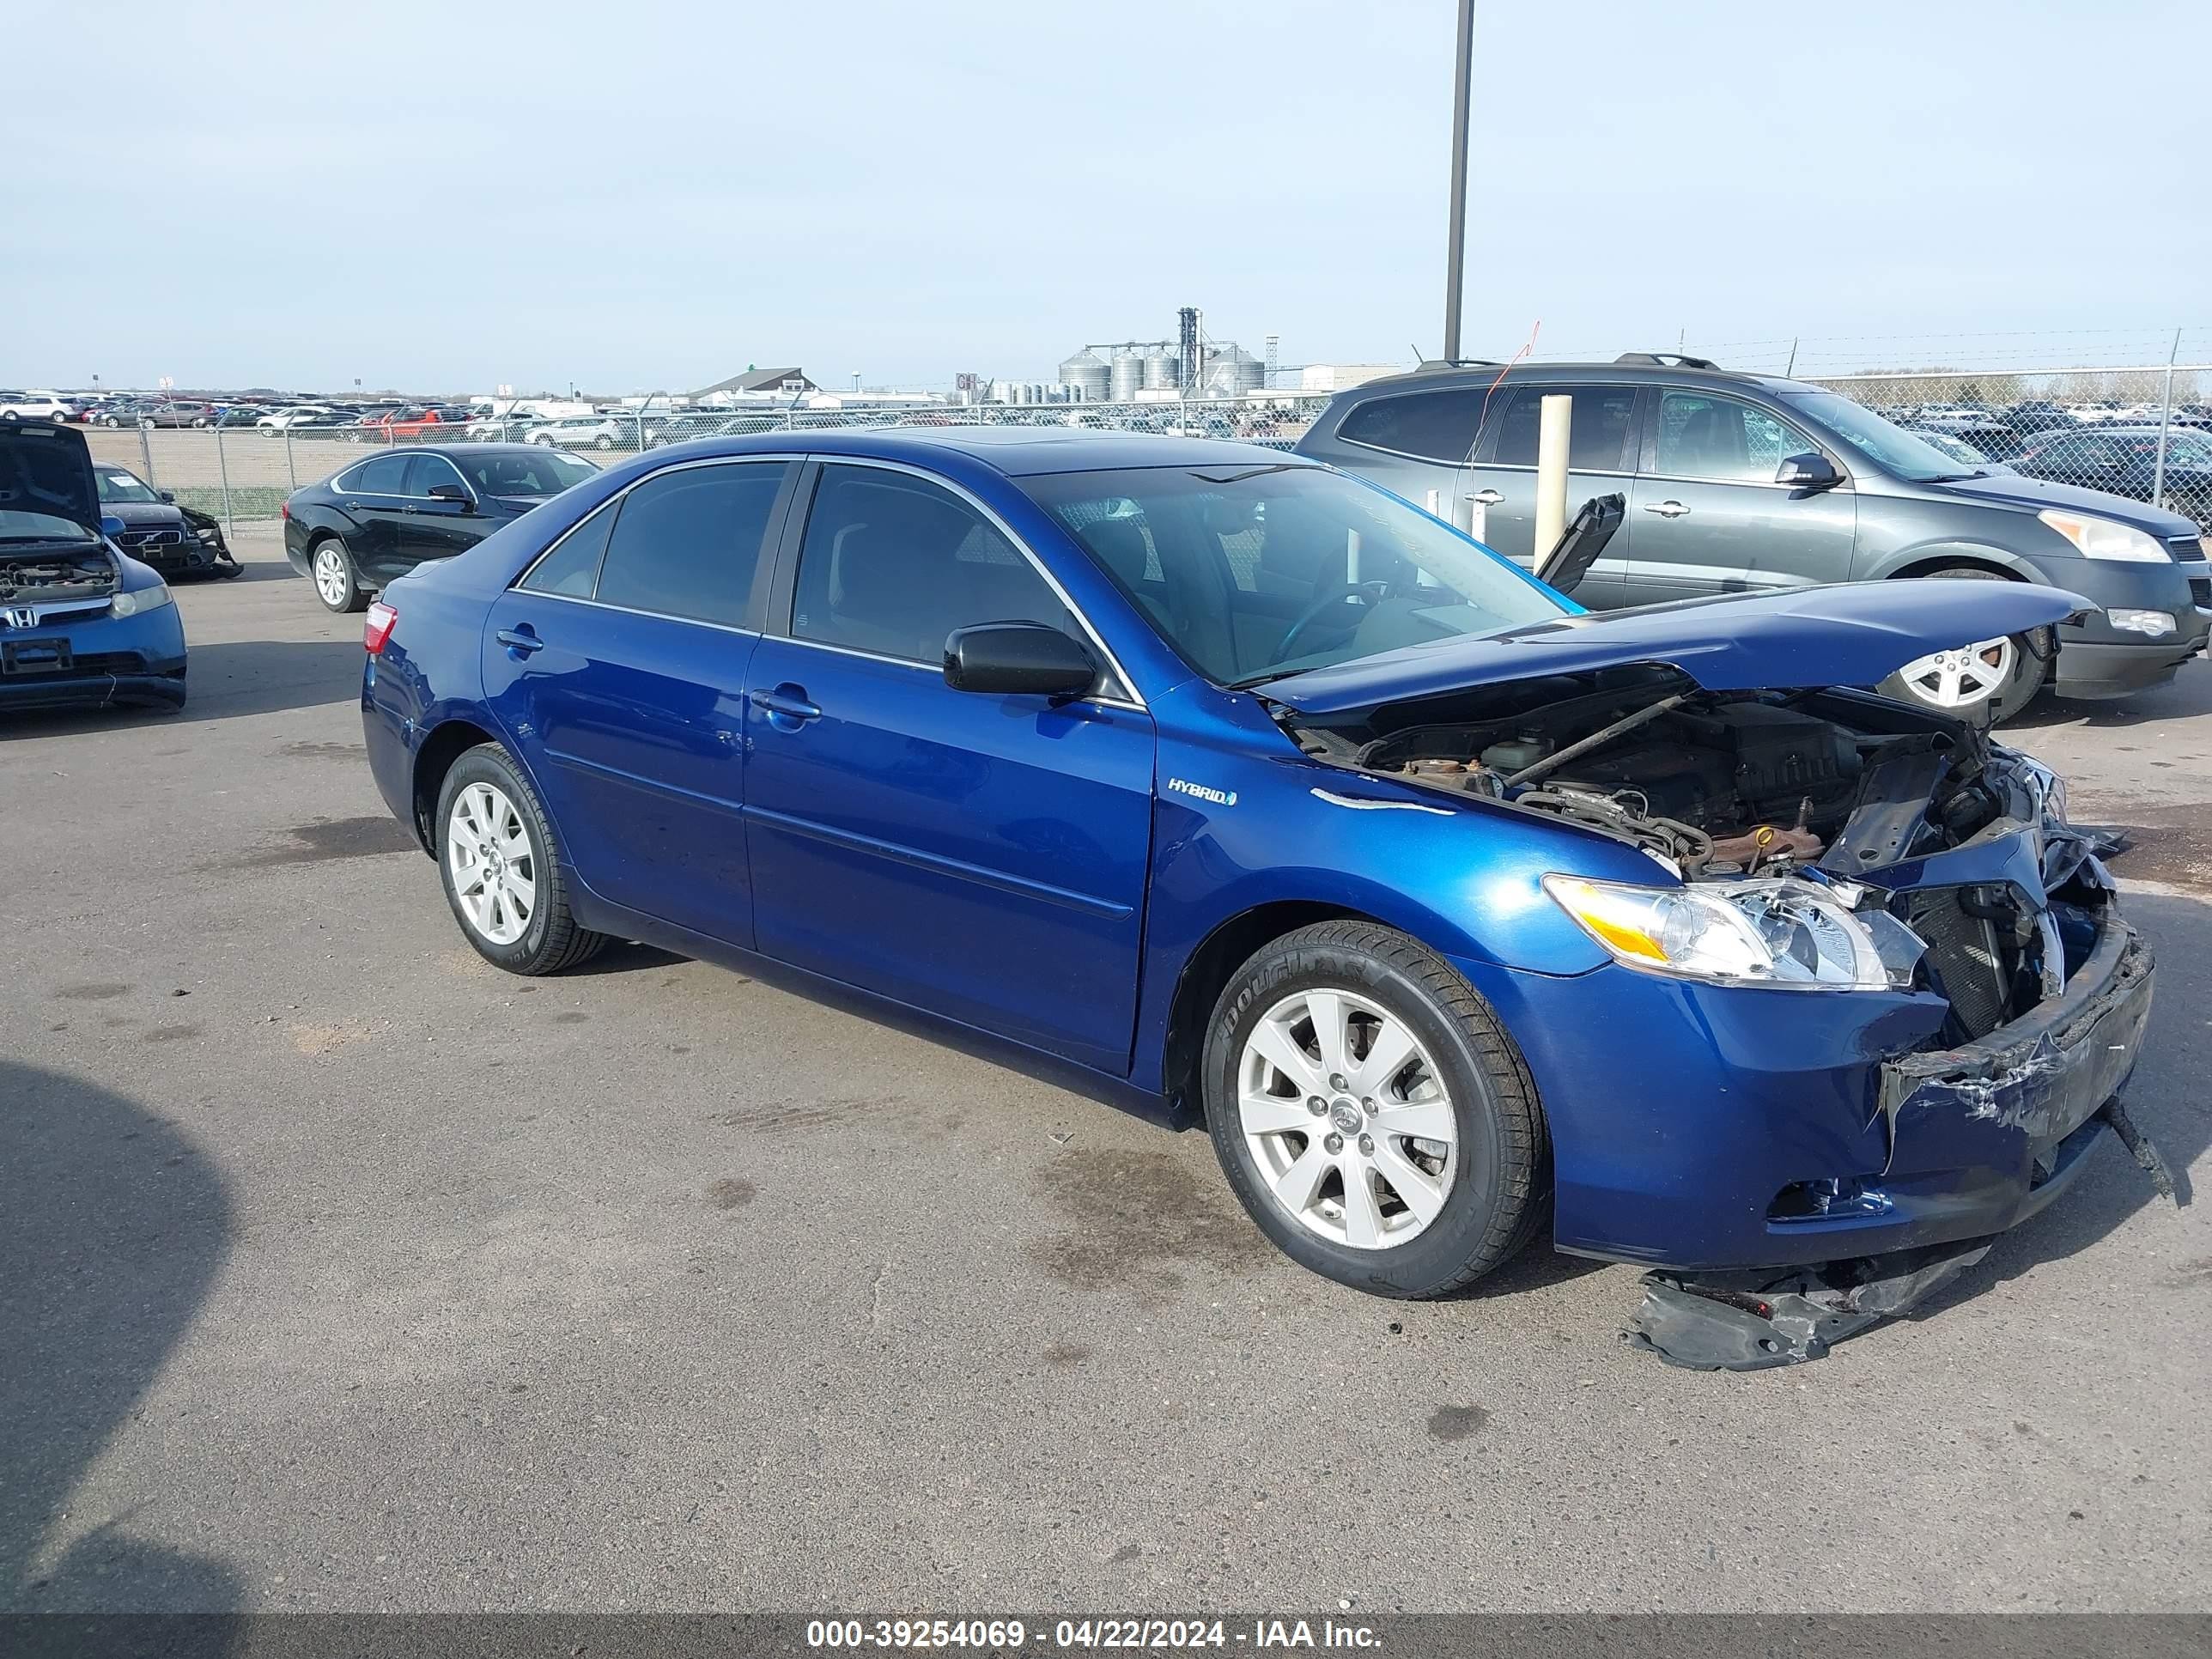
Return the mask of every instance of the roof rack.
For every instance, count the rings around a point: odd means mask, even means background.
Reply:
[[[1469,359],[1437,360],[1425,360],[1419,363],[1417,372],[1459,368],[1482,367],[1505,367],[1499,360]]]
[[[1691,369],[1717,370],[1720,366],[1710,360],[1679,353],[1632,352],[1622,353],[1613,362],[1620,366],[1674,367]]]

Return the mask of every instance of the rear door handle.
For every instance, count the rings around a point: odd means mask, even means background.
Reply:
[[[789,728],[822,717],[822,709],[808,698],[804,688],[791,683],[785,683],[771,690],[755,690],[749,694],[750,702],[775,720],[787,723]]]
[[[1502,494],[1494,489],[1486,489],[1467,497],[1473,502],[1486,507],[1502,504],[1504,499]]]
[[[544,642],[538,637],[529,624],[520,624],[514,628],[499,629],[495,636],[498,642],[520,656],[526,657],[543,648]]]
[[[1656,503],[1645,503],[1644,510],[1671,520],[1686,514],[1691,509],[1678,501],[1669,499]]]

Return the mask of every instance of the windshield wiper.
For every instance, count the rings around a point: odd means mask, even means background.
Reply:
[[[1230,682],[1226,689],[1240,690],[1249,690],[1309,672],[1307,668],[1290,667],[1270,670]]]

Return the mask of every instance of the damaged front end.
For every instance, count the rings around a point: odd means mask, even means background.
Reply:
[[[1992,1237],[2053,1200],[2107,1126],[2170,1196],[2162,1165],[2118,1104],[2149,1012],[2153,973],[2149,948],[2122,916],[2102,857],[2114,843],[2068,823],[2063,785],[2043,766],[1972,726],[1843,689],[1708,690],[1672,665],[1649,663],[1489,686],[1330,721],[1285,720],[1306,753],[1334,764],[1573,824],[1633,845],[1668,874],[1647,886],[1549,876],[1545,889],[1636,980],[1677,982],[1669,1011],[1713,1033],[1711,1191],[1688,1190],[1700,1167],[1679,1117],[1635,1122],[1613,1101],[1590,1115],[1593,1135],[1653,1134],[1651,1170],[1641,1178],[1608,1154],[1576,1169],[1578,1098],[1561,1101],[1559,1247],[1650,1267],[1630,1340],[1679,1365],[1746,1370],[1817,1358],[1835,1340],[1909,1309],[1981,1259]],[[1600,1072],[1568,1043],[1537,1037],[1576,1097]],[[1555,1004],[1587,997],[1590,1022],[1627,1018],[1596,991],[1559,988]],[[1651,1085],[1654,1114],[1695,1085]]]

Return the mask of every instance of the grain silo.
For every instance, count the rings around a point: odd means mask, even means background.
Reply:
[[[1125,347],[1116,350],[1111,361],[1109,378],[1109,398],[1114,402],[1133,402],[1143,383],[1143,359],[1135,349]]]
[[[1106,363],[1087,347],[1063,361],[1059,367],[1059,380],[1061,385],[1074,388],[1077,398],[1082,401],[1103,401],[1107,398],[1109,386],[1109,372]]]

